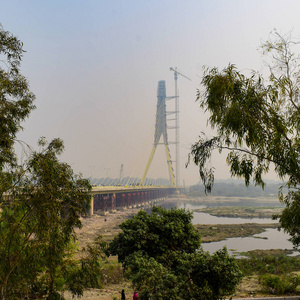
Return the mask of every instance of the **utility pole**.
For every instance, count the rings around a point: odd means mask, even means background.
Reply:
[[[180,148],[179,129],[179,97],[178,93],[177,84],[178,74],[184,77],[189,80],[191,80],[191,79],[181,73],[177,71],[177,67],[173,68],[174,67],[170,67],[170,71],[174,71],[175,87],[175,129],[176,131],[175,148],[176,170],[175,176],[176,184],[177,188],[180,184]]]

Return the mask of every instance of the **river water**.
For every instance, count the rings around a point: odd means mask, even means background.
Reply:
[[[195,209],[211,206],[246,206],[251,207],[258,206],[263,207],[280,206],[280,205],[278,200],[271,201],[268,199],[264,201],[260,199],[259,200],[235,201],[221,201],[219,204],[215,202],[210,203],[206,201],[203,203],[199,197],[198,201],[193,200],[189,201],[185,198],[183,202],[179,199],[169,199],[160,205],[165,208],[172,208],[170,207],[183,208],[194,212],[193,213],[193,224],[228,224],[261,223],[271,223],[278,222],[267,218],[240,218],[218,217],[212,216],[206,213],[193,211]],[[262,250],[275,249],[287,249],[292,250],[293,246],[289,240],[289,235],[285,234],[283,230],[279,231],[273,228],[269,228],[264,232],[251,237],[239,238],[229,238],[220,242],[202,243],[203,249],[212,253],[226,246],[230,254],[234,254],[258,249]],[[294,255],[299,254],[296,251]]]

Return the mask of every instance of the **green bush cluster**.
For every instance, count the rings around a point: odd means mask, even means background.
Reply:
[[[261,275],[268,274],[274,274],[278,275],[292,272],[296,271],[300,271],[300,261],[298,258],[281,255],[275,256],[267,255],[263,255],[257,256],[251,255],[250,258],[244,258],[237,261],[240,268],[244,274],[248,276],[250,275],[257,274]]]
[[[107,262],[102,265],[102,272],[104,279],[104,284],[117,284],[123,281],[124,281],[123,270],[123,268],[121,264],[117,262]]]
[[[154,207],[149,215],[143,210],[132,218],[119,225],[122,230],[109,245],[108,254],[116,255],[125,268],[125,276],[132,281],[134,288],[138,291],[141,300],[145,299],[200,299],[211,300],[222,299],[226,296],[233,294],[237,285],[240,281],[242,276],[235,259],[230,256],[225,248],[211,255],[201,249],[200,234],[191,223],[193,213],[180,209],[167,210],[160,207]]]
[[[292,274],[281,276],[266,274],[268,275],[264,275],[260,276],[260,283],[263,287],[263,288],[267,293],[278,294],[276,295],[289,294],[293,294],[297,292],[297,289],[300,284],[300,275]]]

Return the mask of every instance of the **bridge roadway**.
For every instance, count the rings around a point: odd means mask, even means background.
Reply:
[[[136,207],[144,205],[158,200],[166,197],[177,192],[180,188],[169,186],[130,186],[126,187],[122,186],[97,186],[92,188],[91,195],[91,207],[88,215],[93,215],[95,211],[100,211],[101,213],[105,213],[124,208]]]

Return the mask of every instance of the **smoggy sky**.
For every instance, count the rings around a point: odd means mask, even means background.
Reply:
[[[199,181],[198,168],[191,164],[186,170],[185,165],[191,145],[202,131],[209,135],[212,131],[206,127],[207,117],[195,101],[203,66],[224,68],[231,62],[241,70],[262,70],[262,58],[258,49],[262,41],[268,39],[270,33],[275,27],[282,35],[292,30],[294,37],[300,36],[300,1],[296,0],[150,0],[0,0],[0,22],[5,30],[10,31],[23,41],[25,52],[22,64],[22,72],[28,79],[32,90],[37,97],[35,110],[24,124],[24,130],[18,137],[34,147],[39,137],[44,136],[49,140],[56,137],[63,138],[66,149],[61,158],[85,176],[100,177],[104,176],[119,177],[120,165],[124,164],[124,176],[142,176],[153,142],[158,80],[166,80],[167,96],[175,95],[174,76],[169,67],[175,67],[193,81],[179,76],[178,85],[180,100],[180,144],[181,183],[193,184]],[[150,177],[162,176],[167,178],[167,165],[162,150],[158,150],[149,173]],[[216,178],[222,179],[230,176],[223,156],[216,155],[212,162],[216,169]],[[166,108],[174,111],[174,104],[170,99]],[[174,141],[174,133],[170,129],[169,140]],[[174,146],[170,145],[172,156],[175,160]]]

